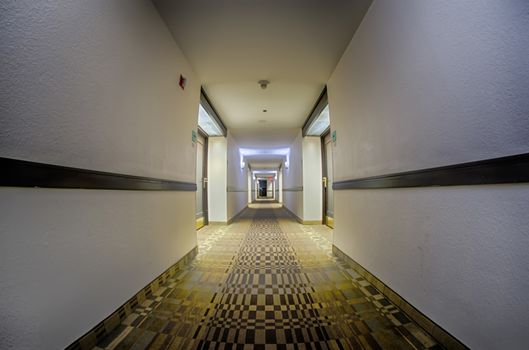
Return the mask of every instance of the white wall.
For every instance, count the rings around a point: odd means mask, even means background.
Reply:
[[[228,165],[227,174],[228,187],[227,202],[227,218],[230,220],[247,206],[248,198],[248,167],[241,168],[240,163],[239,145],[230,132],[228,132],[227,139]]]
[[[227,139],[224,137],[209,137],[208,142],[208,213],[210,222],[227,222]]]
[[[251,175],[251,196],[252,202],[255,201],[256,197],[256,181],[253,179],[253,175]]]
[[[322,219],[323,206],[322,201],[322,169],[321,146],[321,137],[307,136],[302,139],[303,169],[303,221],[321,221]]]
[[[444,165],[526,152],[529,129],[527,114],[529,107],[529,71],[527,62],[529,47],[527,1],[474,0],[462,2],[453,0],[448,3],[407,0],[396,2],[376,0],[329,81],[334,96],[330,102],[331,122],[339,140],[334,154],[340,159],[349,159],[336,168],[335,180],[339,180]]]
[[[59,349],[65,347],[96,325],[196,245],[195,227],[190,219],[194,212],[194,192],[159,192],[87,190],[72,190],[1,188],[0,193],[0,283],[2,298],[0,305],[2,320],[0,324],[0,349]]]
[[[283,170],[283,202],[284,206],[296,215],[299,219],[303,219],[303,180],[302,157],[302,134],[300,130],[296,138],[290,147],[290,152],[289,167]]]
[[[247,204],[248,204],[252,203],[253,199],[252,188],[253,190],[253,184],[252,186],[253,181],[251,171],[247,170]]]
[[[0,7],[0,30],[2,34],[0,49],[0,156],[99,170],[194,182],[195,152],[191,142],[191,130],[196,129],[200,84],[151,3],[147,1],[52,1],[43,2],[25,1],[3,1]],[[108,315],[196,245],[193,192],[151,192],[1,188],[0,193],[0,314],[0,344],[6,349],[63,349]],[[180,73],[189,79],[185,92],[177,86]]]
[[[274,182],[267,179],[267,197],[269,198],[273,198],[274,194]]]
[[[332,129],[338,131],[334,157],[335,181],[529,152],[529,64],[529,3],[521,0],[456,1],[442,2],[375,0],[328,83]],[[526,326],[529,322],[529,299],[525,292],[529,286],[529,271],[526,267],[529,248],[528,228],[529,185],[507,185],[374,190],[335,191],[335,217],[334,244],[386,283],[398,293],[471,348],[485,349],[520,348],[529,342]]]
[[[279,203],[283,203],[283,180],[284,164],[282,164],[282,165],[278,172],[278,191],[279,191],[278,195],[278,199]]]
[[[180,180],[194,182],[194,168],[183,164],[195,164],[195,152],[191,142],[191,130],[196,129],[200,83],[150,2],[140,0],[111,2],[100,0],[85,2],[77,0],[66,4],[59,1],[38,2],[22,1],[3,1],[0,28],[2,32],[0,62],[4,69],[0,70],[0,119],[0,148],[2,156],[107,171]],[[178,87],[178,80],[180,73],[189,79],[185,92]]]

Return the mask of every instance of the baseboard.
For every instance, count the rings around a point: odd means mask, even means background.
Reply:
[[[400,308],[405,314],[422,328],[436,340],[441,345],[447,349],[470,349],[461,342],[417,309],[407,301],[353,259],[347,255],[334,245],[332,248],[334,255],[345,261],[359,274],[369,282],[396,306]]]
[[[307,225],[322,225],[322,221],[320,220],[302,220],[302,224]]]
[[[199,248],[196,246],[184,256],[131,298],[115,311],[80,338],[67,347],[66,350],[88,350],[94,347],[104,338],[116,328],[124,320],[133,312],[136,306],[144,302],[148,296],[155,292],[159,289],[160,285],[164,284],[167,279],[173,276],[196,256]]]
[[[208,225],[213,225],[224,226],[229,225],[239,217],[248,207],[247,204],[245,207],[236,214],[230,219],[226,221],[210,221],[209,220]]]
[[[248,208],[248,205],[247,205],[242,209],[230,219],[227,221],[227,225],[230,225],[232,223],[241,216],[244,211]]]
[[[283,208],[285,208],[290,215],[295,218],[298,223],[305,225],[322,225],[322,221],[320,220],[304,220],[300,218],[293,212],[283,204]]]
[[[209,220],[208,225],[211,225],[224,226],[228,225],[228,222],[226,221],[210,221]]]
[[[326,216],[326,225],[329,226],[329,227],[334,229],[334,218],[329,216]]]
[[[203,227],[205,226],[205,218],[203,217],[196,219],[196,230],[198,230]]]
[[[300,218],[293,212],[287,207],[283,204],[283,208],[294,218],[301,224],[303,224],[303,220]]]

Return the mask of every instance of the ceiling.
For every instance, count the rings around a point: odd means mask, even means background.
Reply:
[[[266,128],[264,129],[230,129],[230,133],[236,140],[240,148],[251,149],[272,150],[290,147],[293,141],[301,132],[299,128]],[[254,155],[245,157],[245,161],[250,165],[252,169],[278,169],[281,163],[285,160],[285,156],[272,155]]]
[[[274,158],[255,158],[249,157],[245,159],[249,166],[252,171],[257,170],[278,170],[282,164],[284,160],[284,158],[280,159]]]
[[[263,129],[230,129],[230,133],[236,140],[239,147],[244,148],[283,148],[290,147],[294,139],[298,136],[301,131],[299,128],[267,128]]]
[[[273,156],[269,155],[267,156],[249,156],[245,157],[245,161],[249,164],[252,170],[278,170],[280,166],[285,159],[281,156]]]
[[[156,7],[168,26],[173,36],[194,69],[211,101],[228,128],[233,129],[257,129],[300,128],[311,110],[370,4],[371,0],[169,0],[154,0]],[[266,90],[261,89],[258,83],[262,78],[271,81]]]

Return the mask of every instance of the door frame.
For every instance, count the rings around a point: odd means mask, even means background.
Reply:
[[[208,135],[198,126],[198,134],[202,137],[204,141],[203,146],[203,151],[202,158],[203,156],[202,173],[202,178],[200,184],[197,184],[197,186],[202,186],[202,195],[203,217],[204,221],[202,227],[209,224],[208,205],[208,165],[207,167],[208,161]]]
[[[322,223],[332,228],[334,225],[328,223],[327,208],[328,204],[327,203],[328,198],[327,195],[327,190],[328,186],[333,186],[329,182],[327,170],[327,162],[328,158],[325,140],[330,134],[330,128],[323,132],[320,138],[321,142],[321,148],[322,170],[322,183],[321,181],[322,189]]]
[[[264,178],[259,178],[257,179],[258,187],[258,194],[257,198],[260,199],[267,199],[268,180]],[[261,195],[262,191],[263,188],[264,190],[264,195],[265,196]],[[264,188],[261,186],[264,181],[265,185]]]

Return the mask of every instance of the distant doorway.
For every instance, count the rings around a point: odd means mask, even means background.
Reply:
[[[263,179],[259,179],[261,180],[258,180],[258,198],[267,198],[267,180]]]

